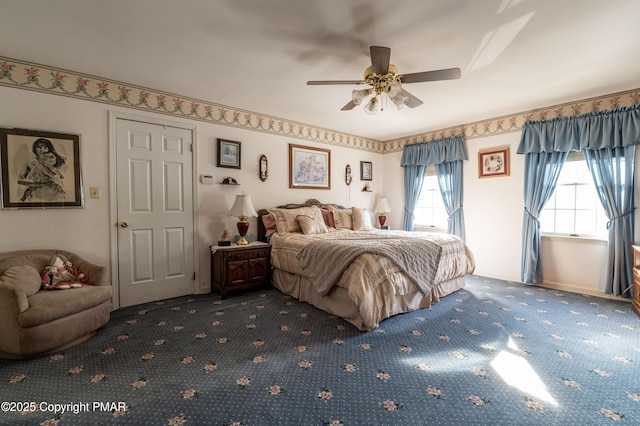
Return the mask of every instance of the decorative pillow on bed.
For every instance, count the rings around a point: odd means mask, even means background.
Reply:
[[[267,211],[275,216],[277,231],[280,234],[290,232],[302,232],[300,225],[296,219],[296,216],[301,215],[306,215],[311,216],[316,215],[322,218],[320,208],[316,206],[312,206],[310,207],[305,207],[294,209],[273,208]]]
[[[295,217],[299,223],[304,235],[327,233],[328,229],[321,216],[299,215]]]
[[[352,209],[334,209],[332,212],[335,223],[335,229],[353,229],[352,218]]]
[[[353,207],[352,210],[352,214],[353,230],[362,231],[367,231],[373,229],[370,218],[370,214],[368,209],[364,209]]]
[[[327,227],[330,227],[335,228],[335,222],[333,218],[333,216],[331,212],[333,208],[330,205],[328,209],[321,209],[323,219]]]
[[[274,215],[270,213],[271,214],[264,215],[262,216],[262,220],[265,227],[265,237],[268,237],[277,231],[276,223],[276,219]]]

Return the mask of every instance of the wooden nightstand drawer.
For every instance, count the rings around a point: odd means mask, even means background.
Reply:
[[[237,290],[246,289],[268,284],[270,279],[270,245],[263,243],[254,243],[244,246],[218,247],[212,247],[211,262],[211,277],[212,291],[215,289],[219,290],[224,299],[228,292],[232,290]]]
[[[260,258],[266,258],[269,253],[269,248],[261,248],[257,249],[238,251],[232,251],[227,253],[228,259],[230,261],[239,261]]]

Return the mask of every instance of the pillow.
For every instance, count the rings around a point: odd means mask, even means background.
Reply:
[[[295,217],[299,223],[304,235],[327,233],[328,229],[324,221],[321,217],[304,215],[299,215]]]
[[[274,208],[267,211],[275,216],[277,231],[280,234],[290,232],[301,232],[301,228],[300,225],[296,219],[296,216],[301,215],[317,215],[321,218],[321,212],[319,207],[315,206],[305,207],[294,209]]]
[[[352,210],[352,214],[353,230],[362,231],[368,231],[374,229],[371,223],[369,211],[366,209],[361,209],[353,206]]]
[[[23,290],[27,297],[36,294],[40,289],[41,284],[40,281],[40,276],[35,268],[24,265],[22,266],[15,266],[11,267],[5,271],[1,278],[1,280]]]
[[[268,237],[277,231],[276,223],[276,219],[274,215],[270,213],[271,214],[264,215],[262,216],[262,220],[265,227],[265,237]]]
[[[327,209],[321,209],[322,214],[324,222],[325,222],[326,226],[330,227],[335,228],[335,222],[333,218],[332,211],[333,207],[329,206],[329,208]]]
[[[352,220],[352,209],[334,209],[332,212],[335,223],[335,228],[340,229],[353,229]]]

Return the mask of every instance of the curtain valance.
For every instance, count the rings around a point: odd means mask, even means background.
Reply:
[[[584,149],[620,148],[626,146],[640,144],[640,104],[630,107],[608,111],[589,113],[577,116],[567,117],[550,120],[528,121],[524,124],[520,144],[517,150],[519,154],[547,152],[557,152],[578,151]]]
[[[464,135],[457,135],[452,137],[439,139],[429,142],[423,142],[412,144],[408,144],[404,146],[401,162],[401,167],[414,166],[425,166],[431,164],[438,164],[460,160],[468,160],[468,154]]]

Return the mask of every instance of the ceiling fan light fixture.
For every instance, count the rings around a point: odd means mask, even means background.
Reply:
[[[370,93],[368,89],[362,89],[360,90],[353,90],[352,95],[352,100],[355,105],[360,105],[363,101],[365,99],[370,95]]]
[[[400,95],[396,95],[398,96],[389,97],[396,106],[398,110],[400,110],[404,107],[405,103],[408,98],[408,97]]]
[[[402,90],[402,84],[397,80],[393,80],[387,87],[387,95],[392,99],[398,95],[399,95]]]
[[[370,101],[365,105],[364,110],[367,114],[372,115],[378,114],[377,113],[379,108],[378,99],[376,96],[372,97]]]

